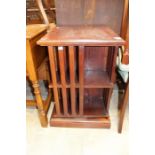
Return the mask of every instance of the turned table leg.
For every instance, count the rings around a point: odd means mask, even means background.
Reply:
[[[46,110],[44,108],[44,104],[41,96],[38,80],[36,71],[35,66],[33,60],[31,45],[29,41],[27,39],[26,42],[26,49],[27,47],[26,54],[26,65],[29,75],[29,79],[31,80],[33,88],[34,88],[34,92],[36,100],[36,104],[38,108],[39,117],[40,121],[42,127],[47,127],[48,123],[46,112]]]
[[[38,109],[39,116],[41,125],[44,127],[48,126],[47,125],[47,121],[48,123],[46,114],[44,110],[43,101],[41,95],[38,81],[32,81],[32,85],[34,89],[34,93],[36,98],[36,101]]]

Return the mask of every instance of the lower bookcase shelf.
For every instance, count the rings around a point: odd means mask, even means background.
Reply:
[[[70,90],[68,87],[67,92],[67,107],[68,111],[67,116],[64,112],[63,104],[63,100],[61,94],[61,88],[59,88],[59,101],[61,114],[59,116],[56,112],[56,109],[54,105],[54,107],[50,122],[51,127],[52,126],[69,127],[84,127],[101,128],[101,127],[106,128],[110,128],[110,117],[107,108],[107,100],[106,100],[108,92],[108,88],[104,89],[98,88],[85,88],[84,91],[84,96],[83,111],[83,115],[80,115],[79,108],[79,90],[77,87],[76,92],[76,114],[72,114],[72,109],[71,111],[72,105],[70,98]]]

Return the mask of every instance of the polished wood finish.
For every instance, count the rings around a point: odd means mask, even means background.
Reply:
[[[128,26],[125,38],[126,40],[126,45],[123,52],[122,60],[122,64],[124,64],[128,65],[129,63],[129,28]]]
[[[35,70],[38,70],[40,66],[41,66],[43,61],[47,61],[45,60],[47,57],[47,52],[46,47],[41,47],[36,44],[36,43],[42,36],[46,34],[47,26],[43,24],[34,24],[32,25],[28,25],[26,28],[26,39],[29,43],[31,51],[33,63],[34,63]],[[37,53],[39,52],[40,54]],[[38,77],[38,72],[37,75]]]
[[[106,26],[76,26],[74,27],[57,27],[55,28],[44,36],[43,38],[38,41],[38,44],[42,46],[58,46],[73,45],[75,46],[81,44],[79,45],[88,46],[118,46],[125,45],[125,41],[121,38],[113,31],[108,27]]]
[[[123,49],[122,64],[124,64],[128,65],[129,63],[129,0],[125,0],[124,5],[124,9],[122,21],[121,33],[121,37],[125,40],[126,40],[126,44],[125,49]]]
[[[56,20],[57,26],[80,26],[89,25],[93,26],[102,25],[106,25],[116,32],[116,33],[120,34],[121,28],[122,17],[123,17],[124,0],[57,0],[55,1],[56,11]]]
[[[54,73],[56,78],[55,82],[56,82],[53,86],[53,79],[49,87],[56,91],[57,101],[54,106],[53,117],[56,119],[61,116],[61,118],[65,117],[62,102],[63,104],[63,93],[62,89],[66,90],[67,106],[69,115],[66,117],[80,117],[79,112],[80,111],[79,104],[79,94],[80,86],[78,74],[79,70],[77,69],[79,64],[77,63],[78,59],[77,48],[84,47],[84,59],[83,88],[83,113],[82,117],[89,118],[94,116],[98,117],[99,112],[103,116],[109,116],[108,112],[110,100],[110,97],[112,93],[113,83],[112,81],[115,80],[115,75],[110,74],[115,70],[111,70],[114,55],[112,53],[112,49],[105,46],[122,46],[125,42],[121,42],[119,36],[117,35],[110,39],[106,37],[104,38],[102,33],[92,28],[94,26],[106,25],[110,27],[119,34],[126,31],[126,26],[120,26],[122,21],[122,25],[126,25],[127,13],[127,0],[118,0],[112,1],[86,0],[82,1],[56,0],[57,20],[58,27],[65,26],[64,32],[60,34],[65,38],[61,38],[56,32],[55,36],[59,38],[54,39],[54,44],[52,43],[53,39],[47,38],[47,40],[44,38],[47,46],[49,46],[49,52],[51,47],[54,49],[53,58],[55,70]],[[65,83],[62,84],[60,76],[61,73],[59,63],[58,47],[54,46],[67,47],[66,52],[64,52],[64,64],[68,66],[65,71],[65,78]],[[48,11],[54,9],[49,7],[49,0],[45,0],[44,5],[42,5],[42,0],[36,0],[40,3],[39,8],[42,14],[43,19],[45,24],[49,24],[46,14]],[[74,51],[75,54],[70,57],[69,51]],[[72,61],[76,65],[71,67],[71,63],[66,61]],[[79,26],[79,31],[75,31],[75,26]],[[56,111],[56,106],[59,107],[60,113]],[[111,32],[109,32],[109,30],[105,33],[111,36]],[[65,28],[69,26],[73,26],[72,28],[67,29]],[[114,44],[113,38],[118,43]],[[69,122],[74,122],[72,118]],[[63,124],[63,119],[59,125]],[[73,57],[76,57],[74,62]],[[124,6],[124,13],[123,10],[123,4]],[[64,35],[66,30],[66,36]],[[96,100],[97,97],[100,100]],[[97,107],[93,107],[94,104]],[[86,27],[84,30],[84,25]],[[103,40],[105,41],[103,45]],[[41,43],[42,47],[44,45]],[[51,123],[53,120],[51,118]],[[90,30],[88,27],[89,24]],[[108,41],[112,40],[112,42]],[[103,58],[103,62],[101,58]]]
[[[43,62],[45,66],[47,61],[47,54],[46,47],[41,47],[36,44],[37,40],[39,40],[42,36],[46,34],[47,26],[45,25],[28,25],[26,31],[26,71],[28,72],[27,75],[31,82],[34,90],[35,97],[35,101],[27,100],[27,106],[37,106],[39,115],[40,121],[42,127],[46,127],[48,125],[47,116],[47,112],[51,101],[52,93],[51,95],[51,90],[49,90],[47,99],[44,101],[42,98],[40,90],[38,81],[39,79],[38,73],[40,69],[39,69],[43,64]],[[43,78],[49,81],[50,79],[48,74],[46,77],[46,72],[45,75]],[[47,75],[48,73],[50,71],[47,71]],[[39,56],[38,54],[37,52],[39,52]]]
[[[69,127],[84,128],[110,128],[110,123],[109,123],[110,121],[108,117],[107,118],[105,117],[101,117],[99,118],[57,118],[51,119],[50,124],[51,126],[62,127]]]
[[[58,54],[59,60],[60,74],[61,72],[60,77],[62,85],[62,93],[63,103],[64,115],[67,116],[68,114],[68,106],[67,99],[66,84],[66,80],[65,76],[66,78],[65,71],[66,73],[65,64],[65,59],[64,61],[65,53],[64,55],[65,51],[64,52],[65,48],[61,47],[58,47]]]
[[[79,59],[79,104],[80,102],[79,109],[79,114],[82,115],[83,115],[83,111],[84,101],[84,87],[83,89],[84,81],[84,47],[83,46],[79,46],[79,53],[78,51],[79,56],[78,61]]]
[[[125,0],[124,6],[124,10],[122,22],[121,35],[122,38],[126,40],[126,45],[123,50],[122,63],[123,64],[124,64],[128,65],[129,63],[129,0]],[[118,132],[121,133],[122,133],[122,129],[124,120],[125,111],[129,101],[129,79],[127,83],[124,83],[125,87],[125,89],[123,90],[125,90],[122,103],[120,105],[119,103],[119,108],[120,112],[119,119]]]
[[[108,72],[110,77],[110,81],[113,83],[115,83],[116,78],[115,71],[116,67],[115,69],[116,63],[116,58],[118,50],[118,46],[114,46],[116,47],[113,47],[111,53],[113,54],[110,55],[109,64],[107,67],[108,67]],[[109,89],[107,93],[106,102],[106,106],[108,112],[110,105],[110,99],[112,94],[112,90],[114,89],[110,88]]]
[[[118,128],[118,132],[121,133],[122,131],[123,124],[125,112],[127,105],[129,101],[129,80],[126,86],[124,95],[123,100],[121,104],[120,111],[119,124]]]
[[[60,107],[58,93],[57,84],[56,69],[55,61],[54,52],[54,47],[50,47],[49,45],[48,49],[49,53],[50,65],[51,70],[51,74],[53,85],[54,97],[55,103],[56,111],[58,115],[61,115]]]
[[[121,29],[121,37],[126,40],[126,36],[129,23],[129,0],[124,0],[124,6],[123,15]]]
[[[71,87],[70,85],[71,98],[72,108],[71,106],[72,110],[72,115],[75,116],[76,114],[76,97],[75,82],[75,71],[74,73],[75,69],[75,57],[74,52],[75,54],[75,48],[72,46],[70,46],[69,49],[69,63],[70,75],[70,79]]]
[[[51,118],[50,125],[53,126],[80,127],[104,127],[109,128],[110,126],[109,105],[112,92],[113,84],[115,80],[115,70],[116,58],[118,47],[124,45],[125,41],[121,38],[109,28],[104,26],[98,26],[94,27],[86,26],[82,26],[78,27],[57,27],[48,33],[37,42],[40,46],[48,46],[48,50],[50,59],[52,81],[49,86],[49,87],[53,89],[55,97],[55,104]]]

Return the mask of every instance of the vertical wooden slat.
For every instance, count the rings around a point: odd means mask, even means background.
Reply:
[[[111,82],[113,82],[114,84],[116,77],[115,69],[116,65],[116,58],[118,50],[119,47],[115,46],[117,47],[113,47],[112,56],[111,54],[112,60],[111,61],[112,63],[110,73],[111,71],[110,76]],[[110,101],[113,90],[114,89],[110,88],[106,91],[108,91],[106,95],[106,102],[107,106],[106,107],[108,111],[109,109]]]
[[[113,56],[113,47],[108,47],[108,51],[107,62],[107,72],[110,79],[111,81],[111,76],[112,72],[111,74],[112,70],[112,66]]]
[[[56,71],[56,67],[54,55],[54,47],[49,46],[48,48],[49,56],[51,70],[51,74],[53,85],[54,96],[55,102],[56,111],[57,115],[61,115],[60,108],[60,106],[58,94],[57,84]]]
[[[83,115],[84,99],[84,86],[83,88],[84,82],[84,47],[83,46],[79,46],[79,86],[80,84],[79,89],[79,111],[80,115]]]
[[[70,46],[69,49],[69,62],[70,76],[70,82],[71,88],[70,86],[71,96],[71,105],[72,115],[76,115],[76,104],[75,106],[76,103],[75,98],[76,100],[75,89],[75,60],[74,53],[75,55],[74,51],[75,53],[74,49],[75,50],[73,46]]]
[[[109,109],[111,97],[113,90],[112,88],[107,89],[109,90],[105,90],[107,91],[106,94],[106,110],[109,111]]]
[[[65,74],[66,76],[65,71],[65,61],[64,57],[65,53],[64,55],[65,50],[64,47],[58,47],[59,62],[60,71],[60,75],[62,87],[62,95],[63,101],[64,115],[66,115],[67,117],[68,113],[68,108],[67,99],[66,84],[66,78]]]
[[[113,55],[112,66],[111,73],[111,77],[110,77],[112,82],[114,83],[116,78],[116,74],[115,70],[116,66],[116,58],[118,51],[119,47],[117,45],[116,47],[112,47],[114,48],[113,51],[114,52]]]
[[[112,73],[113,69],[113,59],[115,51],[114,53],[114,51],[115,47],[110,47],[110,52],[109,65],[109,73],[110,79],[111,81],[111,77],[113,72]]]

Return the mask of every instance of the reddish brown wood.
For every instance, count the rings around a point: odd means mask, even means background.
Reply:
[[[116,71],[115,73],[116,65],[116,58],[118,51],[118,46],[114,47],[113,47],[111,51],[109,52],[111,52],[110,61],[109,60],[110,64],[109,67],[110,65],[110,74],[109,72],[110,77],[110,81],[113,83],[115,83],[116,77]],[[106,102],[107,106],[106,104],[107,110],[109,110],[110,102],[111,97],[113,90],[111,87],[107,92]]]
[[[121,37],[125,40],[126,40],[127,43],[123,52],[122,59],[122,64],[127,64],[125,65],[129,64],[129,0],[123,0],[125,1],[124,4],[124,9],[122,21],[121,32]]]
[[[107,90],[106,95],[106,103],[105,101],[106,105],[106,110],[109,111],[110,104],[111,98],[111,97],[113,90],[112,88],[111,88]]]
[[[124,0],[57,0],[55,1],[56,11],[56,22],[58,26],[64,26],[83,25],[95,25],[93,26],[102,25],[106,25],[113,29],[113,30],[119,34],[120,34],[122,18],[123,14],[124,2]]]
[[[79,46],[79,44],[83,46],[121,46],[125,44],[125,41],[121,38],[113,31],[108,27],[106,26],[76,26],[74,27],[57,27],[48,33],[41,39],[38,42],[39,45],[46,46],[66,46],[70,45]]]
[[[105,94],[104,96],[103,93],[104,89],[90,88],[89,89],[85,89],[84,98],[84,116],[91,117],[104,117],[102,116],[107,117],[108,115],[109,117],[108,112],[104,103]]]
[[[75,54],[74,56],[75,50],[73,46],[70,46],[69,49],[69,61],[70,75],[70,86],[71,90],[70,88],[71,96],[71,101],[72,115],[76,115],[76,101],[75,86]]]
[[[115,38],[116,40],[111,39],[114,33],[111,29],[103,27],[90,28],[90,27],[71,27],[60,27],[49,33],[40,41],[38,43],[42,45],[46,45],[55,46],[59,45],[58,47],[59,49],[61,45],[65,50],[57,50],[54,52],[55,54],[53,61],[58,62],[56,71],[54,71],[57,76],[57,81],[56,85],[59,90],[58,96],[60,102],[60,106],[65,112],[65,107],[68,111],[69,115],[63,115],[59,116],[55,107],[51,119],[51,126],[86,127],[104,127],[107,125],[110,126],[109,111],[109,105],[114,83],[115,77],[115,68],[116,58],[118,47],[126,43],[120,38]],[[94,30],[93,34],[89,34],[86,28],[92,31]],[[49,87],[54,88],[53,80]],[[103,122],[108,119],[108,121],[106,125]],[[101,31],[104,36],[99,36]],[[102,124],[100,121],[103,120]],[[98,119],[100,120],[98,123]],[[52,59],[49,60],[52,61]]]
[[[50,62],[51,72],[52,81],[53,83],[54,97],[56,110],[58,115],[61,115],[60,109],[60,105],[59,101],[57,84],[56,69],[55,61],[54,56],[54,47],[48,47],[49,55]]]
[[[128,66],[129,62],[129,28],[128,26],[125,38],[126,42],[126,45],[123,53],[122,60],[122,64],[127,64]]]
[[[64,55],[65,51],[64,47],[58,47],[59,62],[60,70],[60,75],[62,87],[62,91],[63,105],[64,115],[67,116],[68,114],[68,107],[67,98],[66,85],[66,81],[65,76],[66,78],[65,71],[66,73],[65,66],[65,58],[64,60],[65,54]]]
[[[83,115],[83,111],[84,97],[84,87],[83,89],[84,81],[84,47],[83,46],[79,46],[79,86],[80,84],[79,91],[79,114],[82,115]]]
[[[125,112],[128,102],[129,96],[129,80],[126,86],[125,93],[123,99],[122,105],[120,109],[120,113],[119,122],[118,132],[121,133],[122,131],[123,124]]]
[[[114,53],[114,47],[109,47],[108,52],[107,60],[107,64],[106,68],[108,75],[111,81],[112,68],[112,65]]]
[[[86,70],[85,72],[84,83],[85,83],[84,87],[87,88],[109,88],[113,87],[113,83],[111,82],[110,78],[107,73],[106,71],[100,70]]]
[[[92,118],[53,118],[52,116],[50,123],[51,126],[64,127],[74,127],[78,128],[76,127],[83,128],[110,128],[111,124],[110,122],[110,118],[108,117]]]
[[[124,0],[124,7],[122,20],[121,29],[121,37],[126,40],[126,35],[129,23],[129,0]]]
[[[90,46],[86,46],[85,49],[85,54],[84,52],[85,56],[85,70],[101,70],[106,71],[107,61],[107,57],[109,53],[108,52],[108,47],[100,46],[101,47],[97,46],[92,47]],[[102,60],[101,58],[102,56]]]
[[[116,64],[116,59],[118,52],[119,47],[117,46],[115,47],[114,47],[113,51],[113,55],[111,63],[112,63],[111,70],[112,70],[111,73],[111,77],[110,78],[113,83],[114,83],[116,79],[115,80],[116,76],[115,74]]]
[[[96,83],[91,84],[89,81],[90,78],[91,80],[90,75],[87,81],[83,87],[86,88],[113,88],[113,83],[112,82],[106,83],[107,82],[99,83],[99,81],[96,81]],[[80,85],[78,82],[75,86],[75,88],[79,88],[80,86]],[[66,88],[70,88],[72,86],[70,84],[66,84]],[[57,84],[58,89],[59,88],[62,88],[62,84]],[[49,88],[53,88],[53,84],[52,82],[49,86]],[[99,75],[103,75],[105,74],[101,74]]]

